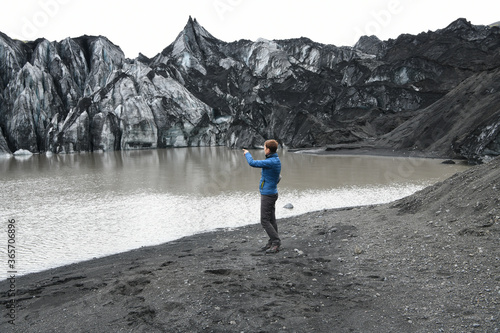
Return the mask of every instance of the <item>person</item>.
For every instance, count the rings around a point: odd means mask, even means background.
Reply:
[[[277,154],[278,144],[277,140],[267,140],[264,145],[265,160],[254,160],[248,150],[242,149],[249,165],[256,168],[261,168],[261,176],[259,186],[259,190],[261,195],[260,222],[269,237],[269,242],[260,250],[269,253],[276,253],[280,251],[281,241],[278,232],[278,228],[275,215],[275,204],[278,198],[278,192],[277,185],[281,178],[281,162]]]

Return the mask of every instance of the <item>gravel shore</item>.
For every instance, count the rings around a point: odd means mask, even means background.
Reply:
[[[267,239],[260,225],[256,225],[195,235],[177,241],[58,268],[16,278],[16,298],[8,296],[9,280],[0,283],[0,302],[2,306],[0,332],[496,332],[500,331],[500,158],[489,163],[473,167],[448,179],[395,202],[380,205],[320,211],[278,220],[283,242],[282,251],[274,255],[265,255],[256,251]],[[15,300],[15,312],[6,308]],[[15,317],[15,326],[9,323],[12,313]]]

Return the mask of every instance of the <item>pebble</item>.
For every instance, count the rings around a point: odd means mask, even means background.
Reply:
[[[303,255],[304,253],[304,252],[296,248],[293,250],[299,255]]]

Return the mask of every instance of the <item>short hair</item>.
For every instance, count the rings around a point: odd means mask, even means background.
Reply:
[[[269,149],[271,153],[275,153],[277,151],[278,147],[278,142],[275,140],[266,140],[264,146]]]

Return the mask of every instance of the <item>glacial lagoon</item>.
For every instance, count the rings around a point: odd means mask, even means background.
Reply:
[[[142,247],[163,243],[201,232],[224,228],[233,228],[259,222],[259,203],[258,185],[260,170],[249,167],[241,151],[222,147],[199,147],[57,155],[37,155],[0,158],[1,210],[2,229],[0,241],[4,249],[0,255],[4,267],[0,272],[0,278],[6,278],[9,270],[7,266],[8,220],[15,220],[16,272],[20,275]],[[282,166],[282,180],[279,186],[280,194],[277,204],[277,217],[282,218],[318,210],[389,202],[401,198],[468,168],[465,164],[441,164],[442,160],[394,157],[314,155],[279,150]],[[255,160],[264,158],[262,150],[251,150]],[[293,209],[283,208],[288,203],[293,205]]]

